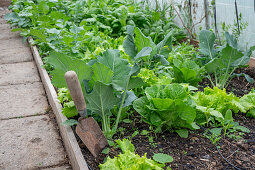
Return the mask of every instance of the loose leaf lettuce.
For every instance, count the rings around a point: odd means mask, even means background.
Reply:
[[[116,141],[121,148],[121,149],[123,153],[120,153],[116,158],[115,156],[112,160],[109,156],[104,164],[100,164],[99,167],[102,170],[110,170],[108,169],[117,170],[144,170],[148,169],[159,170],[163,170],[164,164],[160,164],[156,162],[153,160],[147,158],[145,152],[145,155],[141,157],[137,154],[136,155],[134,151],[134,147],[131,143],[131,142],[126,139],[123,139],[123,141],[119,140]]]

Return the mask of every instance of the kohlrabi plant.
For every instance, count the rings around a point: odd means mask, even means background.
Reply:
[[[204,57],[205,68],[208,74],[207,76],[210,82],[213,87],[215,86],[220,88],[221,89],[226,88],[228,85],[232,77],[232,75],[236,69],[240,67],[248,64],[251,55],[253,50],[255,50],[255,46],[252,47],[248,50],[244,52],[238,49],[238,47],[237,40],[231,35],[227,32],[226,31],[225,35],[227,42],[227,44],[222,47],[216,48],[215,47],[215,35],[213,32],[206,30],[202,30],[199,35],[200,45],[199,43],[201,53]]]

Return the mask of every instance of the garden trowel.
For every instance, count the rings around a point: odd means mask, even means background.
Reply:
[[[86,146],[95,158],[96,157],[100,154],[103,148],[108,145],[108,143],[106,138],[100,128],[98,124],[94,119],[93,117],[84,118],[87,116],[87,112],[85,100],[82,91],[78,78],[75,72],[73,71],[69,71],[65,73],[65,77],[68,88],[70,92],[71,96],[78,111],[80,116],[81,116],[78,120],[78,124],[76,127],[76,132],[82,141]]]

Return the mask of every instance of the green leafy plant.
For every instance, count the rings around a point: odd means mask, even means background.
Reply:
[[[163,164],[164,163],[170,163],[174,160],[173,159],[170,155],[161,153],[158,153],[153,155],[153,159],[158,162]]]
[[[191,100],[188,96],[189,92],[182,85],[176,84],[172,84],[164,86],[159,86],[146,87],[145,92],[146,96],[140,98],[135,100],[133,105],[135,110],[142,116],[144,121],[155,127],[157,132],[161,131],[163,127],[170,130],[178,130],[182,129],[183,133],[187,133],[186,127],[190,129],[195,129],[199,128],[195,125],[194,121],[196,117],[196,111],[192,104]],[[180,133],[181,131],[176,131]]]
[[[248,62],[250,58],[250,56],[252,52],[255,48],[254,46],[245,52],[240,51],[238,48],[237,40],[231,35],[227,32],[225,34],[227,42],[227,43],[224,47],[216,49],[214,47],[215,37],[214,33],[207,30],[202,30],[200,33],[199,37],[200,43],[199,43],[201,55],[202,54],[205,56],[204,61],[206,63],[205,68],[208,74],[208,78],[213,86],[219,87],[221,89],[226,88],[228,85],[232,77],[231,77],[234,72],[238,67],[242,66],[247,65]],[[214,81],[212,78],[211,73],[213,75]]]
[[[122,111],[122,108],[131,105],[136,98],[135,94],[131,91],[128,90],[139,87],[143,85],[143,81],[139,78],[133,76],[138,70],[135,66],[131,67],[127,60],[121,58],[118,50],[107,50],[102,56],[97,59],[92,66],[93,74],[89,82],[89,86],[85,87],[87,89],[92,86],[92,91],[85,95],[88,101],[88,109],[93,113],[98,114],[102,119],[102,124],[104,133],[105,132],[106,136],[110,137],[116,132],[121,115]],[[114,105],[119,105],[119,111],[118,111],[115,123],[111,131],[110,122],[110,118],[111,114],[110,110],[113,109]]]
[[[165,166],[164,164],[160,164],[146,157],[146,153],[144,156],[140,157],[139,155],[135,154],[135,149],[131,142],[129,140],[125,139],[121,140],[123,141],[119,140],[116,141],[117,143],[120,147],[122,151],[117,157],[112,158],[108,157],[106,162],[104,164],[100,164],[99,167],[101,170],[116,169],[139,170],[142,169],[151,169],[160,170]]]
[[[216,144],[221,138],[221,134],[222,128],[214,128],[207,130],[204,134],[204,136],[208,138],[212,143],[212,144]]]
[[[180,83],[189,83],[190,85],[197,86],[198,82],[200,82],[203,78],[204,70],[205,72],[204,67],[200,67],[195,61],[189,59],[181,60],[177,59],[173,59],[173,68],[175,80],[175,82]]]
[[[244,108],[244,109],[243,113],[247,113],[245,114],[249,117],[251,117],[255,118],[255,93],[254,88],[249,94],[245,95],[244,96],[240,98],[240,103]]]
[[[62,114],[68,118],[71,118],[79,114],[78,113],[78,112],[75,106],[73,101],[72,100],[69,90],[66,88],[61,88],[59,89],[58,90],[58,98],[60,102],[63,106],[62,110]]]
[[[226,135],[230,135],[226,132],[237,133],[235,132],[239,131],[247,133],[250,133],[250,130],[243,126],[240,126],[238,122],[234,122],[234,120],[232,116],[232,112],[231,110],[227,110],[226,114],[225,115],[224,119],[219,119],[220,122],[224,132],[223,134],[224,138]]]
[[[216,87],[212,89],[208,87],[206,87],[205,89],[204,87],[204,92],[199,92],[192,96],[192,99],[195,101],[196,105],[197,113],[196,122],[203,125],[206,124],[209,126],[209,122],[213,120],[214,120],[214,118],[220,119],[224,119],[225,114],[229,109],[237,113],[240,111],[242,112],[246,112],[245,108],[241,105],[238,97],[236,97],[233,93],[227,94],[225,89],[222,90]]]

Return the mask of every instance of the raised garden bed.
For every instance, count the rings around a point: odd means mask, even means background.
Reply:
[[[143,135],[139,134],[135,136],[131,140],[135,147],[138,154],[143,156],[146,152],[148,157],[152,157],[154,152],[155,153],[163,151],[174,157],[174,161],[170,164],[167,164],[173,169],[236,169],[227,163],[219,153],[214,145],[208,139],[203,136],[203,130],[192,132],[187,139],[180,138],[177,134],[173,133],[165,132],[162,134],[155,134],[151,133],[147,135]],[[96,160],[72,129],[67,126],[63,126],[61,123],[67,120],[61,113],[62,106],[59,103],[56,92],[51,82],[46,70],[42,67],[43,63],[36,47],[32,45],[31,49],[42,79],[50,103],[56,116],[60,131],[71,162],[72,167],[76,170],[88,169],[87,165],[94,170],[99,169],[98,165],[103,162],[105,158],[105,154],[101,154]],[[239,141],[227,139],[222,139],[219,143],[221,147],[220,151],[222,155],[239,168],[252,169],[255,165],[255,119],[250,119],[240,115],[236,115],[235,120],[244,126],[250,129],[251,133],[246,134],[243,136],[244,140]],[[113,139],[128,138],[137,130],[141,131],[143,130],[150,131],[149,126],[141,121],[141,117],[136,113],[129,119],[134,120],[131,124],[127,123],[121,123],[119,128],[126,128],[114,136]],[[250,90],[255,88],[255,85],[248,83],[244,77],[236,77],[231,82],[228,91],[233,91],[238,97],[248,93]],[[249,68],[237,70],[237,72],[242,72],[248,74],[255,79],[254,68]],[[119,151],[119,149],[110,148],[109,156],[114,157]],[[153,139],[149,142],[149,137],[153,137]],[[205,81],[200,85],[202,86],[207,82]]]

